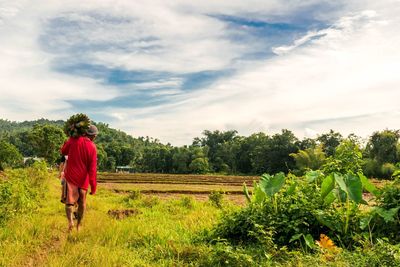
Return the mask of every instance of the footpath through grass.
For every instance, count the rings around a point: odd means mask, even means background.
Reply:
[[[194,265],[208,253],[208,247],[200,244],[193,245],[192,240],[198,231],[211,227],[220,211],[208,203],[195,202],[189,197],[184,197],[179,200],[161,201],[155,197],[143,196],[139,199],[130,199],[126,196],[122,196],[100,188],[96,196],[88,196],[87,210],[83,228],[80,232],[67,233],[67,223],[64,213],[64,207],[59,201],[59,185],[55,176],[49,183],[47,195],[36,212],[29,216],[22,215],[15,217],[4,226],[0,234],[0,266],[183,266]],[[108,210],[123,210],[126,209],[136,209],[138,214],[119,220],[108,215]]]

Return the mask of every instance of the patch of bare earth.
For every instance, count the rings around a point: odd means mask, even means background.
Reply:
[[[124,209],[120,210],[110,210],[108,211],[108,215],[116,219],[120,219],[119,220],[129,217],[138,215],[142,213],[142,212],[137,209]]]

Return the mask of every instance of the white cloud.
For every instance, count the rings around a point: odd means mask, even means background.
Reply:
[[[340,9],[313,15],[328,22],[335,21],[334,26],[318,31],[310,31],[293,42],[276,47],[273,51],[280,56],[271,59],[248,62],[235,61],[235,74],[201,90],[177,96],[169,96],[172,102],[164,105],[137,109],[100,107],[88,115],[108,115],[117,119],[110,125],[136,135],[151,136],[177,145],[186,144],[205,129],[238,129],[241,134],[249,134],[257,131],[276,132],[283,128],[293,129],[298,136],[307,136],[333,128],[346,134],[352,132],[364,135],[386,127],[396,128],[400,121],[397,102],[399,96],[400,42],[398,1],[343,1]],[[124,95],[126,91],[102,84],[100,79],[84,78],[55,72],[52,64],[61,60],[72,61],[83,58],[90,63],[132,70],[144,70],[174,73],[184,73],[208,70],[222,70],[232,67],[232,61],[240,55],[251,50],[254,44],[234,42],[228,38],[231,32],[223,22],[205,15],[210,14],[223,14],[276,22],[277,17],[291,16],[300,9],[314,4],[327,5],[331,1],[203,1],[199,2],[177,1],[71,1],[62,2],[46,1],[0,1],[0,110],[2,117],[15,120],[35,119],[41,117],[61,120],[75,111],[68,101],[79,100],[105,100]],[[166,78],[140,84],[126,85],[122,89],[142,90],[159,89],[153,96],[179,93],[182,78]],[[50,20],[61,17],[87,26],[63,33],[45,40],[57,52],[45,50],[40,42]],[[81,44],[94,45],[112,43],[107,49],[88,50],[71,58],[63,48]],[[108,15],[110,21],[92,14]]]
[[[393,15],[394,6],[387,9],[354,12],[342,17],[334,26],[324,31],[324,36],[306,46],[293,49],[291,53],[242,70],[238,75],[224,80],[204,91],[194,93],[177,107],[160,108],[151,118],[135,119],[127,124],[136,126],[131,131],[135,134],[145,134],[158,137],[164,141],[173,141],[179,144],[189,143],[192,137],[197,136],[205,129],[229,129],[233,126],[243,134],[264,130],[269,133],[278,131],[283,128],[293,129],[298,136],[309,136],[311,127],[316,132],[323,133],[332,128],[346,134],[353,132],[364,136],[385,128],[398,128],[400,121],[398,113],[398,105],[400,78],[397,72],[400,67],[400,48],[399,19]]]

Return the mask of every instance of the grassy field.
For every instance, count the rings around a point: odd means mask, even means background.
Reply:
[[[5,226],[0,234],[0,266],[187,266],[192,261],[198,261],[209,249],[204,245],[192,245],[192,239],[198,231],[211,227],[221,211],[207,202],[196,202],[192,197],[182,197],[178,199],[162,200],[153,196],[143,196],[139,199],[133,200],[124,195],[114,193],[100,185],[97,196],[88,196],[88,206],[83,228],[80,232],[67,233],[67,222],[64,216],[64,207],[59,201],[59,185],[56,177],[50,182],[48,197],[36,213],[28,217],[20,216],[16,217]],[[123,211],[134,210],[134,215],[120,220],[109,215],[110,211]]]
[[[147,182],[155,179],[164,180],[171,179],[171,175],[128,175],[129,179],[125,179],[123,175],[105,175],[100,178],[98,193],[94,196],[88,196],[88,204],[82,230],[68,233],[63,204],[59,200],[60,186],[55,173],[51,177],[46,180],[47,188],[45,196],[40,200],[39,207],[30,214],[18,214],[7,221],[5,225],[0,225],[0,266],[148,266],[329,266],[369,266],[361,261],[365,253],[371,253],[371,248],[354,253],[344,250],[333,258],[317,253],[306,253],[300,250],[290,251],[285,247],[270,248],[234,247],[224,243],[210,243],[202,239],[204,232],[213,228],[223,214],[240,208],[236,203],[243,204],[244,200],[243,195],[236,194],[226,195],[222,207],[217,207],[207,198],[212,190],[241,191],[241,183],[249,177],[226,177],[231,182],[222,182],[215,178],[216,183],[212,185],[212,176],[182,176],[173,183],[164,182],[164,184]],[[116,177],[120,180],[136,179],[134,183],[116,183],[111,180],[104,181],[108,177]],[[209,183],[190,183],[185,181],[208,181]],[[268,255],[262,257],[257,261],[258,255]],[[150,190],[159,191],[152,194]],[[182,190],[179,194],[175,190]]]

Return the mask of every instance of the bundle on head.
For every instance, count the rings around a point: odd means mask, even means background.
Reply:
[[[64,126],[64,131],[66,135],[72,137],[76,137],[84,135],[88,129],[90,124],[91,123],[89,118],[86,114],[80,113],[70,117],[67,121]]]

